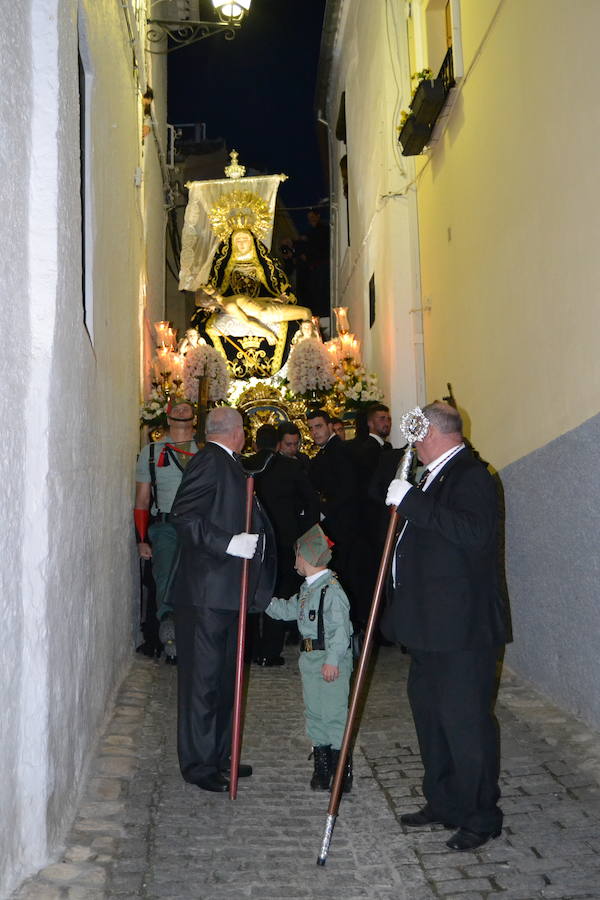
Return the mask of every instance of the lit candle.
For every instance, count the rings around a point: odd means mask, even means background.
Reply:
[[[157,346],[166,345],[167,343],[167,333],[169,329],[169,321],[159,321],[154,324],[157,340]]]
[[[176,340],[177,330],[170,327],[168,327],[166,334],[166,338],[165,343],[169,348],[174,350],[176,347]]]
[[[177,380],[181,381],[183,376],[183,370],[185,358],[182,354],[178,353],[172,353],[171,358],[171,371],[173,380]]]
[[[338,333],[343,336],[349,332],[350,330],[348,315],[348,307],[339,306],[341,307],[332,307],[336,318],[336,325]]]
[[[164,344],[157,349],[155,360],[155,371],[162,376],[171,372],[172,368],[172,352],[168,346],[167,348]]]

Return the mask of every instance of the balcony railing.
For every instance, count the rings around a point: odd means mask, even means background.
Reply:
[[[411,156],[420,154],[428,142],[438,117],[455,82],[454,75],[452,48],[449,48],[443,62],[437,77],[431,80],[422,80],[419,84],[410,105],[410,112],[400,132],[399,138],[404,156]]]

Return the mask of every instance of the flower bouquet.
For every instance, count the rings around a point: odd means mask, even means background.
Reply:
[[[287,367],[287,378],[290,390],[295,396],[310,400],[319,399],[328,394],[335,384],[335,376],[331,357],[324,345],[318,339],[305,339],[296,345],[292,350],[289,357]]]
[[[229,374],[226,362],[222,355],[214,348],[206,344],[201,344],[188,350],[185,357],[183,376],[183,392],[186,397],[196,402],[198,397],[198,377],[205,375],[209,377],[208,398],[211,402],[221,401],[226,399],[229,387]]]

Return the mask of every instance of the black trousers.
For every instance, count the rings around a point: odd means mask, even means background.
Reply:
[[[502,827],[502,813],[497,805],[500,794],[498,783],[500,754],[498,726],[493,711],[496,688],[496,664],[499,648],[486,647],[478,649],[447,652],[429,652],[410,650],[411,660],[408,681],[408,694],[415,724],[424,768],[423,792],[430,810],[444,822],[482,833],[493,831]]]
[[[184,780],[193,783],[198,779],[217,772],[230,758],[232,711],[234,696],[238,617],[237,611],[188,608],[175,610],[175,623],[178,669],[178,752],[180,768]]]

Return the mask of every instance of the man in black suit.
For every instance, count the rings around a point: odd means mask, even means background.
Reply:
[[[229,760],[242,563],[243,559],[251,559],[248,596],[250,611],[262,611],[272,599],[276,564],[272,530],[267,518],[254,500],[251,534],[244,532],[246,477],[234,455],[243,448],[245,437],[240,414],[232,408],[224,407],[209,411],[206,422],[207,445],[194,456],[186,468],[171,510],[171,521],[176,528],[179,546],[170,597],[174,609],[178,660],[178,752],[183,779],[211,792],[228,791]],[[251,766],[240,766],[239,777],[252,775]]]
[[[396,507],[406,523],[398,538],[392,566],[393,591],[391,605],[385,610],[382,627],[386,636],[406,646],[411,657],[408,691],[424,767],[423,793],[427,804],[422,810],[401,817],[402,824],[413,828],[438,822],[458,829],[446,844],[453,850],[473,850],[501,833],[502,813],[498,806],[499,738],[493,711],[496,683],[496,662],[507,637],[498,577],[497,555],[498,521],[496,485],[486,468],[463,443],[461,417],[455,408],[437,401],[422,410],[430,423],[426,436],[416,444],[419,459],[427,467],[417,488],[396,478],[391,482],[385,502]]]
[[[257,450],[273,450],[275,455],[267,467],[256,479],[256,493],[272,524],[275,536],[277,556],[277,580],[275,586],[276,597],[287,599],[297,592],[303,580],[295,571],[295,541],[319,520],[319,499],[300,460],[274,451],[279,451],[278,429],[266,423],[257,430],[255,444]],[[254,663],[265,667],[283,665],[284,660],[281,655],[286,627],[286,623],[262,614],[257,619],[257,630],[253,650]]]
[[[277,429],[278,446],[278,450],[281,455],[294,459],[301,463],[305,472],[308,473],[310,461],[309,456],[300,450],[301,440],[301,434],[297,425],[289,421],[280,423]]]
[[[373,403],[365,412],[367,435],[362,438],[356,438],[347,444],[349,450],[355,463],[357,474],[359,513],[357,531],[360,547],[355,557],[358,562],[356,580],[360,588],[358,601],[360,622],[364,626],[368,618],[375,583],[383,549],[389,516],[386,510],[384,497],[374,497],[369,490],[382,456],[388,456],[393,447],[387,440],[391,430],[391,415],[387,406],[380,403]],[[393,476],[393,472],[386,484],[386,488]]]
[[[321,449],[310,462],[309,477],[320,498],[320,523],[327,536],[334,542],[332,562],[332,567],[338,575],[350,601],[353,623],[359,619],[357,602],[359,593],[356,577],[355,556],[355,534],[357,526],[358,505],[357,482],[355,467],[343,441],[334,433],[331,418],[325,410],[311,410],[307,415],[307,422],[313,441]]]

